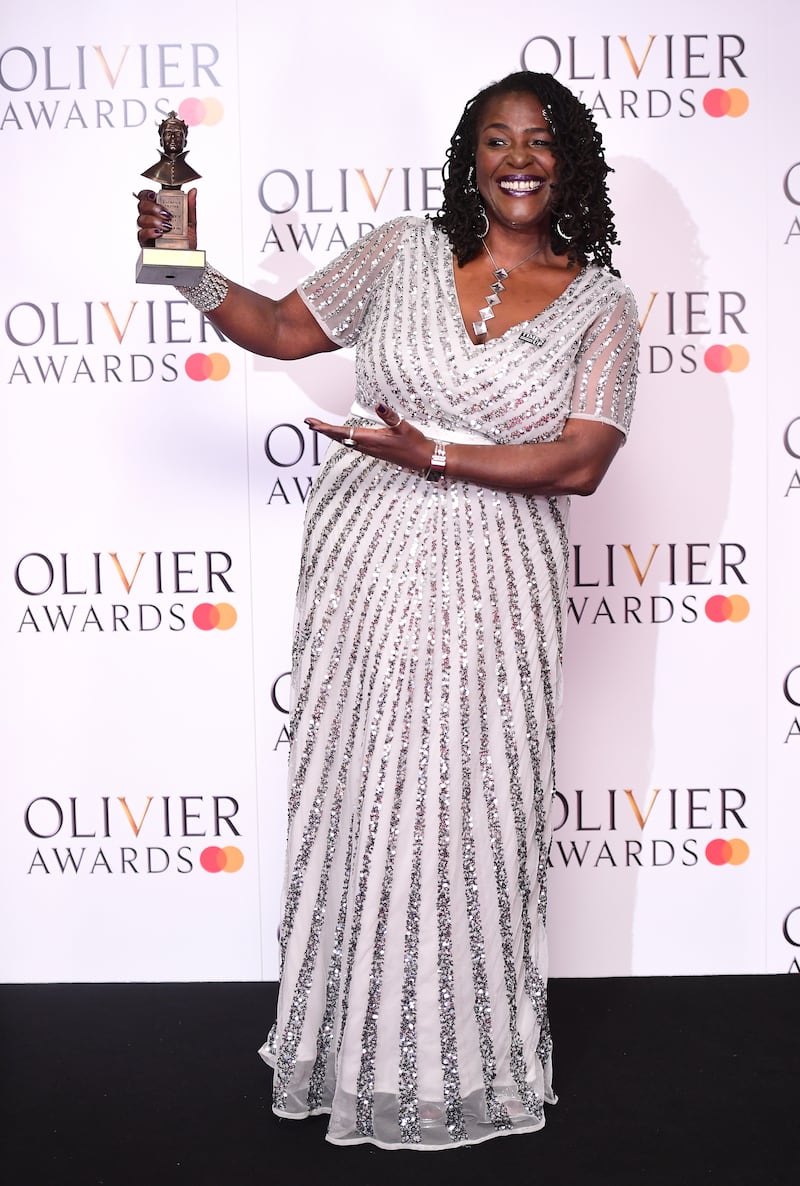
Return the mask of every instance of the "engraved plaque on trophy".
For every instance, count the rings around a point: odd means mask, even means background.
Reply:
[[[183,184],[196,180],[201,176],[187,162],[186,142],[188,135],[188,125],[172,110],[159,126],[161,160],[141,175],[162,184],[162,188],[156,195],[156,201],[171,214],[171,229],[156,239],[154,247],[142,249],[137,265],[136,280],[140,283],[192,286],[200,280],[205,266],[205,251],[190,248],[188,221],[188,196],[180,190]]]

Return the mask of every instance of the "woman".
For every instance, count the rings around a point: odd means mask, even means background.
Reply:
[[[593,492],[627,433],[634,394],[637,330],[634,301],[609,266],[614,235],[600,138],[586,109],[551,76],[521,72],[483,91],[468,104],[450,145],[442,210],[432,222],[406,216],[380,227],[277,303],[238,287],[211,268],[188,296],[230,338],[253,351],[285,360],[356,344],[356,403],[344,427],[309,419],[310,427],[334,440],[308,502],[294,639],[288,850],[281,931],[282,973],[277,1022],[262,1053],[275,1069],[273,1110],[289,1118],[330,1111],[329,1140],[418,1149],[449,1147],[542,1127],[544,1102],[553,1102],[545,959],[546,874],[566,589],[568,495]],[[151,195],[140,200],[140,242],[150,242],[169,225]]]

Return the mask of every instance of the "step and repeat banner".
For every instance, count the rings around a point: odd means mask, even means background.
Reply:
[[[369,15],[355,0],[303,0],[290,11],[248,0],[198,1],[186,12],[148,0],[116,13],[106,4],[14,0],[3,15],[0,66],[3,255],[0,373],[4,390],[2,597],[3,647],[2,976],[5,981],[244,980],[276,977],[278,899],[282,872],[291,626],[302,512],[326,445],[303,425],[305,416],[344,417],[353,393],[352,359],[344,352],[291,365],[245,356],[170,288],[135,284],[135,192],[158,156],[157,124],[173,109],[189,124],[189,161],[198,172],[200,242],[218,269],[265,294],[280,295],[371,228],[404,211],[422,215],[438,208],[445,148],[466,100],[488,82],[521,67],[552,72],[592,109],[605,140],[620,240],[615,259],[639,302],[642,336],[640,395],[632,436],[596,497],[574,501],[566,681],[551,863],[551,972],[568,976],[790,972],[800,970],[800,617],[800,403],[795,356],[800,335],[800,150],[795,101],[800,17],[792,0],[760,4],[567,0],[549,9],[509,0],[500,18],[483,4],[417,0]]]

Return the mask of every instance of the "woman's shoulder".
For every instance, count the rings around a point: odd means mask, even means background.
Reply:
[[[611,295],[620,296],[630,291],[623,278],[608,268],[594,263],[586,263],[581,270],[588,284],[600,291],[607,292]]]
[[[365,239],[374,236],[409,241],[419,236],[429,224],[427,220],[419,216],[408,214],[402,214],[388,220],[367,232]]]
[[[404,257],[410,262],[434,265],[442,253],[449,254],[450,250],[448,241],[429,218],[406,213],[395,217],[367,232],[360,242],[373,248],[377,245],[392,258]]]
[[[593,299],[606,306],[618,305],[622,307],[636,309],[636,301],[633,293],[622,277],[617,275],[608,268],[591,263],[584,266],[581,273],[584,281],[584,289]]]
[[[371,226],[339,256],[337,261],[347,265],[352,260],[362,259],[367,256],[380,258],[385,266],[399,254],[403,253],[418,240],[426,220],[409,214],[402,214],[375,226]]]

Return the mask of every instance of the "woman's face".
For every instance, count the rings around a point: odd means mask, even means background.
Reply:
[[[553,187],[557,180],[557,164],[553,149],[554,137],[545,118],[541,101],[531,94],[519,92],[502,95],[486,103],[477,123],[475,158],[476,182],[491,224],[498,222],[511,229],[529,232],[542,222],[549,223]]]

